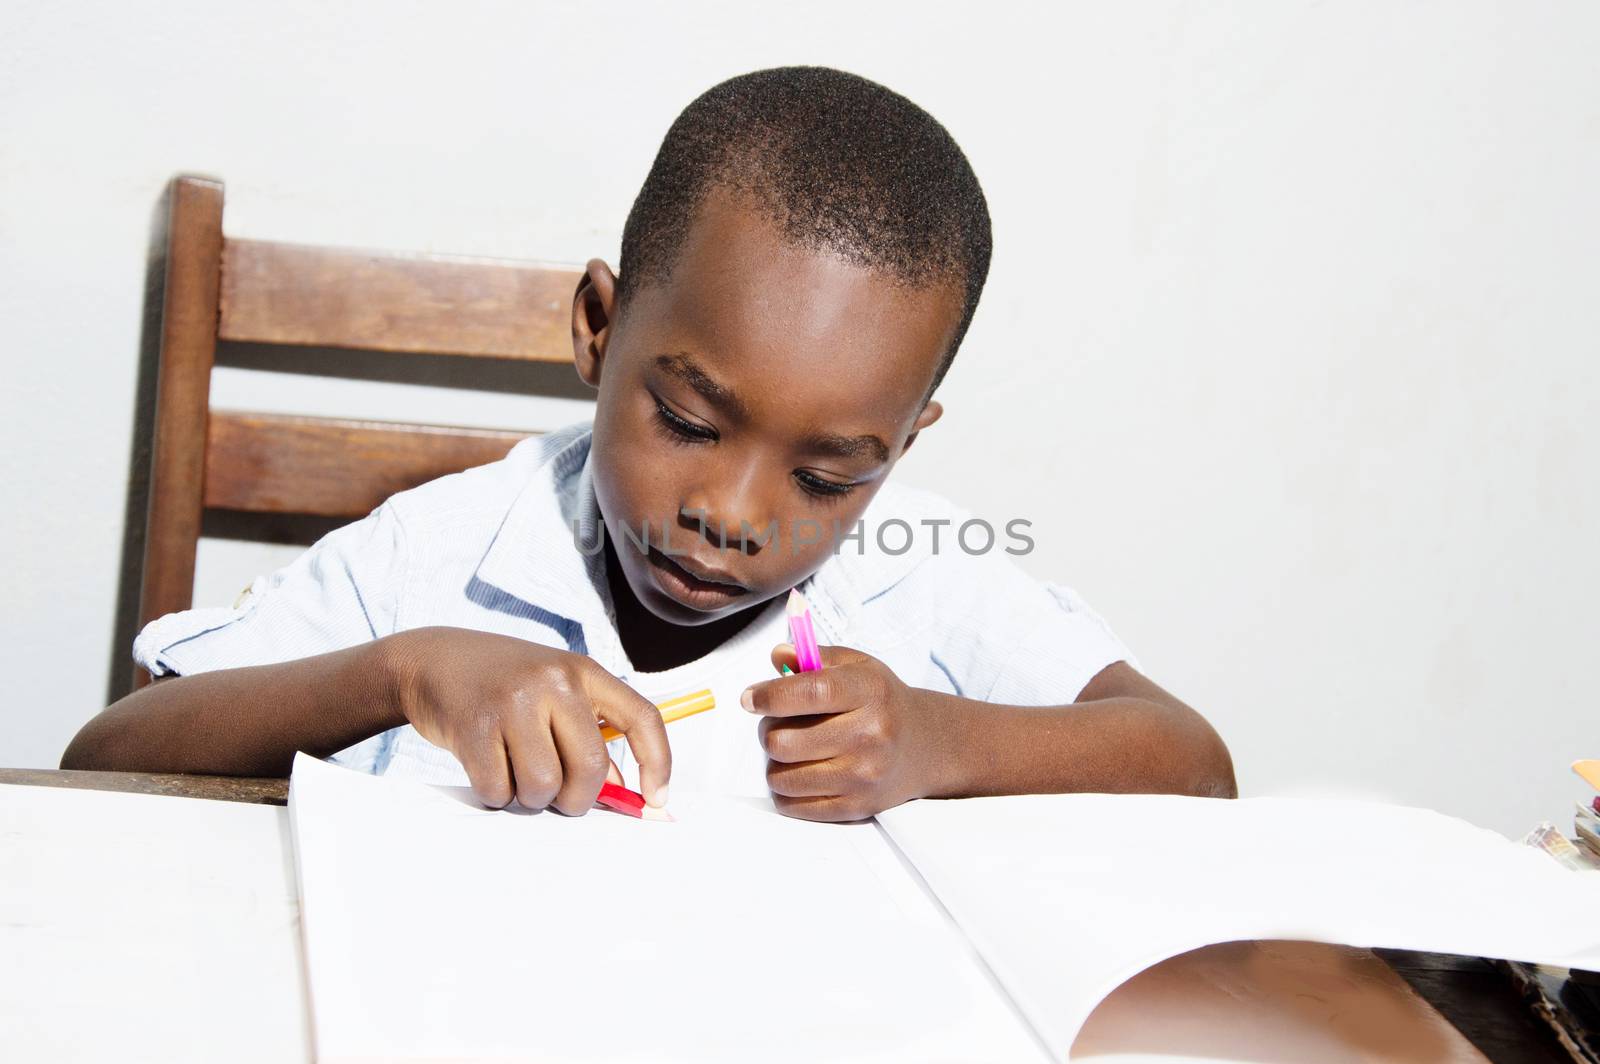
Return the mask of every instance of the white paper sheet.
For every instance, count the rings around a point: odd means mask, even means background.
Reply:
[[[284,808],[182,798],[0,784],[0,1059],[11,1061],[260,1061],[278,1064],[309,1059],[310,1041],[304,1006],[293,873]]]
[[[961,938],[924,894],[873,825],[817,825],[779,816],[765,799],[673,792],[674,823],[648,823],[600,810],[580,818],[483,810],[469,796],[399,780],[362,776],[302,756],[295,763],[290,796],[318,1058],[325,1062],[438,1059],[1016,1061],[1044,1059],[1042,1048]]]
[[[1094,1006],[1122,982],[1154,963],[1209,943],[1257,939],[1301,940],[1488,956],[1600,969],[1600,873],[1571,872],[1539,852],[1488,831],[1430,811],[1363,802],[1263,798],[1225,801],[1159,796],[1062,795],[914,802],[879,815],[879,821],[959,924],[1059,1060],[1063,1058]]]

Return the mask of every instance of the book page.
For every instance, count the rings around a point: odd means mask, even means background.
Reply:
[[[1064,1059],[1090,1011],[1119,984],[1159,961],[1212,943],[1262,939],[1296,940],[1486,956],[1600,969],[1600,873],[1572,872],[1535,849],[1432,811],[1366,802],[1265,798],[1225,801],[1167,796],[1047,795],[910,803],[879,815],[880,823],[965,932],[1058,1059]]]
[[[765,798],[674,790],[672,823],[645,822],[599,809],[582,817],[482,809],[467,791],[361,775],[302,756],[295,763],[290,797],[319,1061],[520,1059],[653,1061],[694,1060],[1024,1061],[1045,1059],[1039,1043],[955,929],[926,897],[874,824],[817,825],[780,816]]]

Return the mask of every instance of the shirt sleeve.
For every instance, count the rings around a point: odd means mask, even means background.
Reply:
[[[1121,660],[1138,669],[1138,661],[1102,616],[1093,610],[1072,588],[1047,581],[1039,585],[1027,612],[1033,619],[1020,633],[1015,648],[1003,661],[987,701],[1015,705],[1059,705],[1077,701],[1090,681],[1106,667]]]
[[[217,669],[276,663],[350,647],[391,633],[395,628],[399,582],[404,570],[403,529],[387,503],[362,520],[329,533],[289,565],[269,575],[257,577],[234,605],[226,608],[196,608],[167,615],[149,623],[135,639],[134,660],[154,676],[193,674]]]
[[[329,533],[290,564],[268,575],[258,577],[230,608],[197,608],[166,615],[149,623],[135,639],[133,659],[154,676],[189,675],[220,669],[277,663],[348,648],[397,631],[399,599],[406,570],[404,529],[388,502],[367,517]],[[383,735],[342,751],[334,760],[358,769],[375,772]]]
[[[1107,666],[1123,660],[1137,668],[1138,662],[1106,621],[1069,586],[1034,579],[1008,559],[990,557],[965,559],[942,567],[939,611],[944,614],[935,645],[935,661],[965,697],[1010,705],[1065,705],[1076,701],[1091,680]]]

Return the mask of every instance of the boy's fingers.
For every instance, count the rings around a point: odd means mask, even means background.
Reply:
[[[852,748],[854,739],[851,719],[842,713],[795,717],[763,717],[758,724],[758,737],[768,757],[775,762],[794,763],[820,760],[844,754]]]
[[[850,647],[824,645],[819,647],[819,654],[824,668],[831,667],[865,659],[868,656]],[[773,649],[770,656],[774,670],[781,672],[782,667],[787,666],[793,674],[799,672],[798,656],[793,644],[788,642],[778,643]]]
[[[767,763],[766,778],[769,790],[775,795],[796,798],[836,796],[845,794],[851,787],[835,760],[822,760],[793,764],[771,761]]]
[[[768,717],[788,717],[846,712],[854,707],[850,702],[850,685],[847,677],[841,675],[842,670],[825,671],[805,673],[761,682],[748,687],[741,695],[741,705],[749,712]]]
[[[607,776],[607,769],[614,769],[590,710],[581,703],[557,708],[551,722],[562,772],[561,783],[552,803],[556,809],[567,815],[582,815],[592,807]]]
[[[775,671],[781,672],[782,666],[787,666],[791,673],[799,673],[798,656],[793,644],[785,642],[775,646],[771,654],[771,660]]]
[[[621,732],[640,767],[640,789],[649,804],[659,807],[666,804],[667,787],[671,772],[671,753],[661,712],[652,704],[619,680],[598,668],[590,673],[590,695],[596,716]]]
[[[845,712],[859,705],[863,690],[861,670],[850,667],[870,659],[856,651],[840,647],[823,647],[822,652],[825,667],[820,670],[759,682],[746,689],[741,698],[741,704],[746,710],[765,716],[789,716]]]
[[[608,756],[608,769],[606,778],[607,782],[625,786],[625,779],[620,769],[616,765]]]
[[[854,799],[838,796],[791,797],[773,794],[773,802],[778,812],[793,818],[825,822],[846,822],[867,819],[871,814],[868,810],[859,806]]]
[[[550,805],[561,787],[563,776],[562,766],[547,724],[536,714],[506,717],[502,722],[506,755],[511,767],[515,798],[520,805],[531,810],[540,810]]]
[[[455,751],[467,774],[475,795],[486,807],[499,809],[509,805],[515,795],[505,746],[499,734],[495,733]]]
[[[819,650],[819,655],[823,668],[829,668],[864,661],[872,660],[869,656],[856,649],[846,646],[820,645]]]

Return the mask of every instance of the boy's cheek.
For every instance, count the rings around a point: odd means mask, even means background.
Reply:
[[[663,523],[676,515],[677,505],[669,501],[661,486],[670,480],[669,471],[658,461],[622,463],[601,459],[596,462],[594,486],[596,497],[607,524],[607,531],[616,542],[622,542],[621,536],[624,525],[638,532],[644,521],[648,521],[652,529],[659,530]]]

